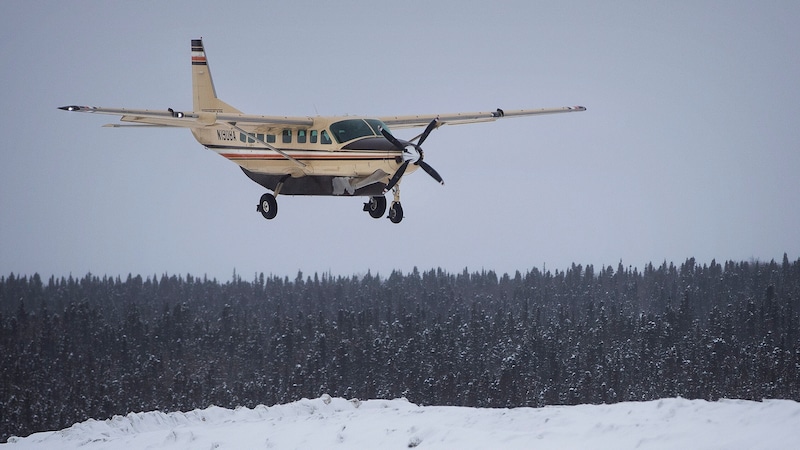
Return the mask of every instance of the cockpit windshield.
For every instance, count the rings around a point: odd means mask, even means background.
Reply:
[[[388,130],[388,127],[379,120],[375,119],[347,119],[331,124],[330,129],[337,142],[341,144],[357,138],[382,135],[380,129],[383,128]]]

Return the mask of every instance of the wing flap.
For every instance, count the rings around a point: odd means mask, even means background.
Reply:
[[[193,112],[181,112],[170,109],[166,110],[143,110],[119,108],[109,108],[82,106],[66,106],[58,108],[67,111],[93,113],[120,116],[121,121],[139,124],[188,128],[197,128],[214,125],[220,123],[245,123],[253,125],[280,125],[309,126],[313,125],[313,119],[308,117],[274,116],[239,114],[235,113]]]

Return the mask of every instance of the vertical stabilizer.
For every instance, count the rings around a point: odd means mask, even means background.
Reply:
[[[202,40],[203,39],[191,40],[191,52],[193,95],[193,109],[195,112],[240,113],[242,112],[217,98],[215,89],[208,64]]]

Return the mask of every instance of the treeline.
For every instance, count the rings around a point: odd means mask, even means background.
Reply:
[[[215,405],[226,407],[269,405],[327,394],[349,398],[406,398],[418,404],[506,407],[629,401],[681,396],[687,398],[800,399],[800,259],[791,263],[785,254],[782,263],[738,262],[698,264],[691,258],[679,266],[665,263],[644,268],[579,266],[552,272],[537,269],[499,277],[492,271],[449,273],[441,270],[342,277],[297,274],[296,278],[257,275],[247,282],[235,273],[228,283],[186,276],[51,278],[46,282],[37,275],[0,277],[0,440],[37,431],[59,429],[89,418],[102,419],[127,412],[188,410]]]

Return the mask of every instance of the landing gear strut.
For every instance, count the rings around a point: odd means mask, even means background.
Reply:
[[[387,202],[385,196],[375,196],[370,198],[368,202],[364,204],[363,210],[368,212],[372,218],[379,218],[386,212]]]
[[[286,174],[280,178],[274,190],[274,194],[266,193],[262,195],[256,210],[261,213],[264,218],[269,220],[276,217],[278,209],[276,198],[279,194],[284,184],[289,177],[290,179],[290,174]]]

